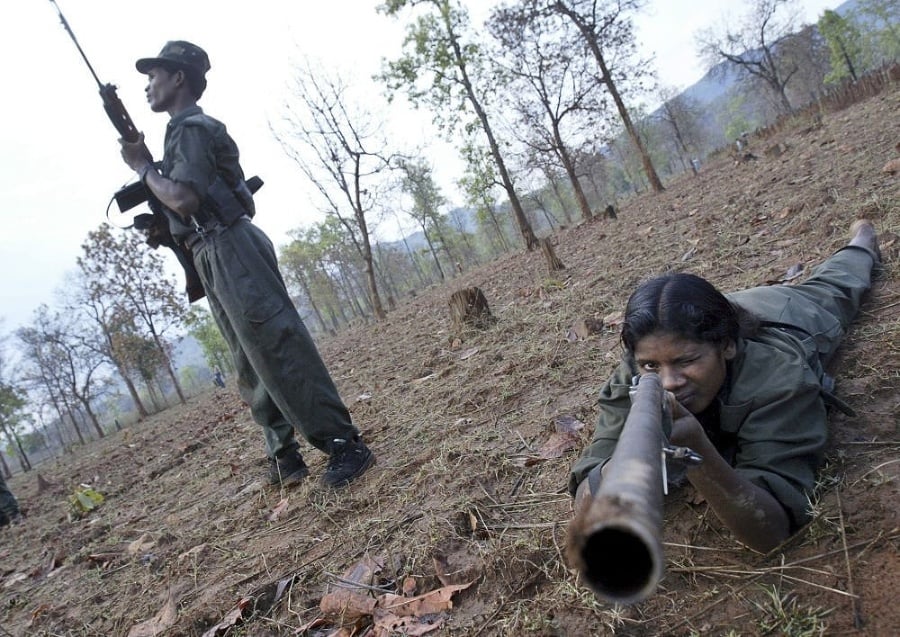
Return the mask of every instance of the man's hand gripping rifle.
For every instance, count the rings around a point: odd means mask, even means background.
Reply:
[[[119,190],[114,196],[121,212],[125,212],[144,202],[148,202],[151,212],[134,216],[133,227],[145,233],[147,244],[154,248],[163,245],[172,249],[185,272],[187,294],[190,302],[196,301],[205,295],[199,276],[194,266],[191,254],[171,236],[167,217],[163,212],[163,205],[140,180]],[[73,32],[55,0],[50,0],[56,9],[63,26],[75,44],[96,82],[108,117],[125,142],[132,143],[143,143],[142,135],[136,128],[122,102],[118,96],[114,85],[101,82],[77,40]],[[246,185],[252,195],[264,184],[258,176],[247,179]],[[144,147],[148,162],[152,162],[152,157],[148,150]]]
[[[162,205],[142,183],[137,182],[122,189],[114,195],[122,213],[146,201],[151,209],[151,214],[139,214],[134,217],[134,227],[144,232],[147,238],[147,243],[154,248],[164,245],[172,249],[185,271],[186,281],[186,291],[191,302],[202,298],[205,294],[190,255],[174,241],[168,227],[168,221],[162,211]],[[130,143],[142,142],[142,137],[117,94],[115,85],[101,82],[81,47],[55,0],[50,0],[56,9],[63,26],[73,41],[99,87],[104,109],[113,125],[124,140]],[[149,151],[147,151],[147,160],[152,161]]]
[[[666,439],[671,430],[672,420],[668,397],[657,374],[647,373],[635,378],[631,391],[632,406],[613,454],[603,469],[599,487],[590,500],[579,507],[569,529],[567,544],[567,557],[586,584],[600,596],[611,603],[629,604],[641,601],[654,592],[663,572],[663,555],[661,537],[663,514],[663,496],[667,491],[666,458],[694,465],[701,463],[703,458],[687,448],[670,446]]]

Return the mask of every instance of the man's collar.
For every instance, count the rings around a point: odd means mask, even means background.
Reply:
[[[194,104],[176,114],[177,115],[172,116],[168,124],[170,128],[178,124],[190,116],[204,113],[199,105]]]

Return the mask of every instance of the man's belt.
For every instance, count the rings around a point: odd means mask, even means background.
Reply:
[[[212,219],[202,224],[196,222],[196,231],[186,236],[182,241],[185,248],[191,251],[194,247],[208,236],[221,233],[233,224],[227,225],[223,224],[216,220]],[[234,221],[246,220],[251,221],[249,215],[243,215]]]

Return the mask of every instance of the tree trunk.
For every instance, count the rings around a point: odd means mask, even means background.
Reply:
[[[115,350],[111,333],[105,322],[98,318],[97,321],[101,326],[106,343],[109,356],[119,375],[125,384],[134,405],[138,413],[138,420],[141,421],[149,416],[147,409],[143,404],[134,383],[127,373],[126,368],[113,353]]]
[[[456,331],[461,331],[468,327],[479,329],[485,329],[496,321],[490,311],[486,297],[478,287],[469,287],[457,291],[452,294],[449,301],[451,321]]]
[[[307,277],[303,274],[299,274],[296,279],[300,285],[301,289],[308,299],[310,306],[316,318],[320,328],[323,332],[327,330],[324,319],[318,306],[313,297]]]
[[[427,284],[424,278],[424,276],[419,266],[414,253],[410,247],[404,232],[403,237],[403,242],[405,247],[413,269],[422,287],[425,287]]]
[[[31,469],[31,464],[22,446],[19,438],[14,432],[9,430],[5,427],[0,427],[2,430],[7,440],[8,448],[12,448],[16,450],[17,457],[21,470],[25,472]]]
[[[177,377],[177,375],[170,361],[167,357],[166,362],[166,369],[175,389],[180,402],[185,405],[187,402]]]
[[[496,237],[498,238],[502,252],[508,252],[510,247],[505,236],[503,229],[492,207],[487,207],[487,213],[489,216],[496,233]]]
[[[83,446],[85,444],[85,440],[82,432],[80,428],[73,412],[71,408],[66,403],[66,412],[70,422],[76,433],[80,444]]]
[[[557,272],[565,269],[564,265],[556,255],[550,238],[542,238],[539,243],[547,264],[549,272]]]
[[[582,34],[600,69],[602,80],[614,102],[625,129],[640,156],[646,176],[654,192],[662,192],[664,188],[659,177],[632,121],[622,98],[617,88],[598,44],[596,35],[590,27],[582,22],[577,15],[571,9],[561,2],[557,2],[555,6],[556,10],[570,18]]]
[[[149,414],[140,398],[136,387],[130,377],[126,374],[124,370],[120,369],[119,372],[136,408],[138,412],[138,420],[142,420],[148,417]]]
[[[440,263],[438,255],[428,231],[424,223],[421,223],[420,225],[434,263],[442,282],[446,279],[445,274]]]
[[[557,146],[557,154],[569,180],[583,219],[586,221],[591,221],[593,215],[576,172],[575,165],[562,140],[562,136],[557,126],[554,126],[554,134]],[[554,190],[557,188],[554,183]]]
[[[520,229],[527,251],[531,251],[537,246],[537,239],[521,205],[494,134],[485,111],[475,92],[474,87],[469,77],[461,47],[451,25],[449,11],[442,15],[447,32],[450,36],[450,42],[466,93],[487,138],[489,150],[498,169],[502,184],[506,192],[513,212]]]
[[[23,471],[30,471],[33,467],[33,466],[25,451],[20,438],[14,431],[12,436],[14,437],[17,451],[20,458],[20,462],[23,463]]]
[[[99,438],[105,438],[105,433],[96,415],[90,407],[88,400],[81,400],[84,409],[87,414],[90,421]]]

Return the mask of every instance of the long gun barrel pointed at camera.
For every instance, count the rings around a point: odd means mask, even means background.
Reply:
[[[198,274],[190,256],[185,249],[174,240],[169,229],[167,220],[161,209],[162,204],[141,181],[137,181],[115,192],[114,197],[121,212],[125,212],[146,201],[151,211],[150,215],[146,213],[135,215],[133,227],[145,233],[148,245],[157,249],[161,244],[172,250],[185,272],[187,294],[190,303],[203,298],[205,294]],[[116,85],[101,82],[68,23],[55,0],[50,0],[56,9],[63,26],[75,44],[98,86],[105,112],[123,140],[135,144],[141,140],[141,135],[117,94]],[[254,176],[247,180],[247,186],[251,193],[255,193],[264,183],[259,177]],[[152,162],[152,158],[148,155],[147,159]]]
[[[579,510],[569,528],[567,550],[569,561],[578,570],[583,581],[598,595],[611,603],[630,604],[641,601],[653,593],[664,572],[661,534],[663,515],[663,496],[666,490],[665,460],[667,456],[696,465],[703,460],[688,449],[667,446],[666,431],[671,425],[668,397],[657,374],[647,373],[637,378],[631,391],[632,405],[614,453],[603,471],[600,487],[588,504]]]

